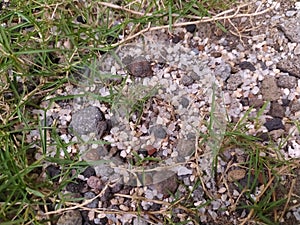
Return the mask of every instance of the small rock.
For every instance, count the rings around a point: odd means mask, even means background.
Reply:
[[[269,132],[270,135],[274,141],[275,141],[284,136],[285,132],[285,130],[281,129],[277,129],[279,130],[274,130]]]
[[[266,76],[262,82],[261,88],[261,92],[264,100],[271,101],[275,101],[279,99],[281,94],[281,92],[280,88],[278,88],[275,78],[271,76]]]
[[[95,161],[100,160],[100,155],[98,151],[98,149],[89,149],[91,150],[87,150],[82,156],[83,160],[88,161]]]
[[[237,181],[242,179],[244,178],[246,174],[246,170],[242,169],[234,169],[236,170],[232,170],[228,172],[228,181],[231,182]]]
[[[251,97],[253,98],[249,98],[248,104],[250,107],[259,108],[260,108],[264,105],[264,101],[261,99],[255,98],[257,97]]]
[[[294,77],[300,78],[300,55],[297,55],[292,58],[289,57],[288,59],[284,60],[281,61],[276,64],[277,68],[284,72],[286,72],[290,74],[292,76],[296,76]]]
[[[289,156],[291,156],[293,158],[300,158],[300,146],[296,141],[292,141],[288,147],[288,152]]]
[[[191,78],[195,81],[199,81],[201,78],[202,77],[193,71],[192,71],[188,73]]]
[[[113,174],[114,170],[108,165],[104,163],[99,163],[99,165],[97,165],[93,168],[95,168],[96,176],[101,177],[107,177],[107,178],[111,176]]]
[[[87,185],[93,189],[100,189],[98,190],[102,189],[103,186],[101,181],[98,177],[94,176],[90,176],[92,177],[89,177],[87,181]]]
[[[151,135],[152,134],[157,138],[162,139],[166,138],[167,134],[167,133],[163,126],[161,125],[156,125],[150,128]]]
[[[109,154],[107,149],[106,146],[102,145],[100,145],[95,149],[88,149],[82,156],[83,160],[88,161],[96,161],[102,159]]]
[[[282,122],[282,119],[278,118],[274,118],[270,120],[265,123],[264,126],[266,127],[269,132],[273,130],[283,129],[285,128]]]
[[[168,170],[164,171],[158,172],[153,175],[153,183],[152,188],[158,191],[158,193],[160,193],[164,195],[165,196],[169,196],[171,192],[172,193],[175,193],[178,187],[177,178],[176,174],[174,172]]]
[[[53,180],[54,182],[58,182],[59,180],[59,176],[57,175],[60,175],[61,171],[58,166],[53,165],[49,165],[46,169],[47,174],[48,174],[51,179],[54,178]]]
[[[297,10],[290,10],[286,11],[286,16],[289,17],[293,17],[296,13],[297,15]]]
[[[283,118],[285,115],[285,110],[283,106],[276,102],[272,102],[271,105],[270,109],[269,114],[273,117]]]
[[[97,208],[99,203],[99,199],[95,198],[97,199],[95,199],[91,202],[86,205],[86,207],[91,208]],[[84,198],[88,200],[89,199],[91,199],[95,197],[97,195],[93,192],[89,191],[89,192],[84,193]]]
[[[300,43],[298,43],[294,50],[294,54],[296,55],[300,55]]]
[[[216,212],[209,209],[208,212],[210,216],[211,216],[214,221],[216,221],[218,216],[218,214]]]
[[[287,106],[290,104],[290,100],[285,98],[283,99],[282,100],[282,106],[286,107]]]
[[[180,36],[176,35],[175,34],[172,38],[172,43],[176,44],[180,42],[181,40]]]
[[[204,192],[201,186],[199,186],[199,187],[195,189],[192,193],[192,196],[195,202],[200,201],[203,199],[204,193]]]
[[[186,75],[182,77],[181,82],[184,86],[188,86],[194,83],[194,81],[190,76]]]
[[[247,61],[243,61],[239,63],[239,67],[243,70],[247,69],[251,71],[255,71],[256,69],[253,64]]]
[[[296,87],[297,83],[297,81],[296,77],[284,75],[283,75],[278,78],[277,83],[278,87],[284,88],[288,88],[290,89]]]
[[[217,58],[221,57],[222,55],[222,53],[220,52],[212,52],[211,55],[212,57]]]
[[[256,86],[254,86],[251,91],[252,94],[257,95],[259,93],[260,89]]]
[[[189,175],[193,173],[192,170],[187,168],[183,166],[179,166],[175,169],[177,170],[177,174],[178,176]]]
[[[256,136],[260,141],[265,142],[270,141],[270,135],[266,132],[261,132],[256,135]]]
[[[103,203],[110,201],[111,198],[112,200],[113,194],[111,192],[110,188],[107,188],[103,194],[100,198],[100,201]]]
[[[154,155],[157,151],[157,150],[154,146],[150,145],[146,145],[144,148],[144,149],[147,153],[146,157],[147,156],[151,156]]]
[[[80,211],[76,210],[70,210],[61,215],[57,222],[57,225],[82,225],[82,217]]]
[[[280,24],[278,28],[280,29],[289,40],[290,42],[295,43],[300,43],[300,31],[299,20],[294,18],[289,18],[291,19],[284,20],[283,23]]]
[[[214,210],[215,210],[219,209],[221,205],[220,201],[216,200],[213,200],[211,203],[213,211]]]
[[[189,25],[188,25],[185,27],[187,31],[187,32],[194,33],[196,29],[196,25],[195,24],[191,24]]]
[[[74,193],[81,193],[86,187],[86,182],[80,179],[76,179],[72,182],[67,184],[66,189],[68,191]]]
[[[127,65],[127,69],[128,69],[130,74],[135,77],[144,77],[153,76],[153,73],[150,62],[145,59],[147,58],[141,57],[136,57],[131,63]]]
[[[189,99],[185,97],[181,97],[180,101],[179,101],[183,108],[187,108],[189,105]]]
[[[230,76],[232,72],[233,74],[232,70],[231,65],[226,63],[227,64],[224,64],[216,65],[214,73],[215,73],[215,76],[219,77],[224,81],[226,81]],[[236,70],[235,72],[237,72]]]
[[[184,157],[190,156],[190,155],[194,153],[195,149],[195,140],[194,138],[188,139],[183,139],[183,138],[178,140],[177,147],[178,157],[179,155],[178,161],[184,161]]]
[[[231,74],[227,81],[227,89],[230,90],[234,91],[235,90],[241,85],[242,85],[243,81],[242,77],[237,73],[238,74]]]
[[[259,61],[262,71],[263,70],[269,69],[268,68],[265,62],[261,61]]]
[[[88,107],[78,111],[73,114],[71,124],[70,122],[69,128],[73,133],[81,135],[87,135],[91,133],[95,133],[102,137],[108,127],[103,114],[99,108],[94,106],[90,106]]]
[[[299,101],[295,101],[295,100],[291,102],[290,103],[290,108],[292,113],[296,113],[296,112],[300,111],[300,102]]]
[[[81,15],[76,18],[77,22],[84,24],[86,24],[86,19],[82,16]]]
[[[232,100],[231,102],[231,98],[230,93],[226,92],[225,94],[224,92],[224,98],[223,96],[224,100],[224,104],[227,105],[231,104]]]
[[[228,190],[224,187],[221,187],[218,191],[218,193],[222,194],[226,192]]]
[[[111,192],[113,193],[117,193],[124,188],[124,185],[122,183],[118,182],[119,183],[115,183],[111,188]]]
[[[246,97],[242,98],[241,97],[240,103],[244,106],[249,106],[249,98],[244,98]]]
[[[86,168],[81,174],[86,178],[88,178],[92,176],[96,176],[94,175],[96,174],[94,168],[90,166]]]

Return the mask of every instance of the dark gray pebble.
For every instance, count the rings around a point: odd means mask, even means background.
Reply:
[[[266,127],[269,132],[273,130],[283,129],[285,128],[282,122],[282,119],[278,118],[274,118],[270,120],[265,123],[264,126]]]
[[[162,205],[157,203],[153,203],[150,208],[149,211],[159,211],[161,209]]]
[[[241,98],[240,103],[244,106],[248,106],[249,104],[249,99],[247,98]]]
[[[87,186],[86,182],[79,179],[76,179],[72,182],[67,184],[66,189],[68,191],[74,193],[81,193]]]
[[[86,24],[86,19],[82,16],[81,15],[76,18],[77,22],[84,24]]]
[[[61,172],[61,171],[58,166],[52,165],[48,165],[50,166],[46,167],[46,172],[49,176],[52,180],[53,179],[54,182],[58,182],[59,180],[59,176]]]
[[[186,75],[181,78],[181,82],[184,86],[188,86],[194,83],[194,79],[191,77],[187,75]]]
[[[101,201],[103,202],[107,202],[111,200],[113,196],[112,192],[111,192],[110,188],[107,188],[103,194],[100,198]]]
[[[259,132],[256,136],[260,141],[265,142],[270,141],[270,135],[266,132],[261,132],[260,134]]]
[[[91,208],[97,208],[99,203],[99,199],[95,198],[97,199],[95,199],[91,202],[86,205],[86,207]],[[90,191],[91,192],[88,192],[84,193],[84,198],[87,199],[91,199],[95,197],[96,195],[95,193]]]
[[[191,25],[187,25],[186,28],[187,32],[194,33],[196,30],[196,25],[194,24],[189,24]]]
[[[255,66],[251,63],[247,61],[243,61],[239,63],[239,67],[243,70],[247,69],[251,71],[255,71],[256,70]]]
[[[197,188],[192,192],[192,196],[195,202],[201,201],[203,200],[204,192],[201,186],[197,186],[199,187]]]
[[[97,175],[96,174],[95,169],[92,167],[91,166],[87,167],[81,174],[86,178],[90,178],[89,177]]]
[[[289,105],[290,101],[289,99],[282,99],[282,106],[286,107],[287,106]]]
[[[181,102],[179,103],[183,106],[181,107],[187,108],[189,105],[189,99],[185,97],[182,97],[179,102]]]
[[[111,188],[111,192],[113,193],[117,193],[121,190],[123,189],[124,185],[123,184],[118,182],[119,183],[114,184]]]
[[[199,81],[201,78],[198,74],[193,71],[189,73],[189,76],[195,81]]]
[[[181,40],[180,36],[176,35],[174,37],[173,35],[172,42],[172,43],[176,44],[180,42]]]
[[[268,68],[265,63],[266,62],[260,61],[259,62],[259,63],[261,67],[262,71],[263,70],[269,69]]]
[[[150,128],[151,135],[152,134],[157,138],[163,139],[167,136],[167,132],[166,131],[162,125],[156,125]]]

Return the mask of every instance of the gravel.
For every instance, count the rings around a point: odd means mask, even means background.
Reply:
[[[121,80],[118,84],[113,107],[93,99],[75,99],[68,108],[63,106],[51,106],[47,116],[58,120],[59,135],[66,142],[74,141],[78,146],[69,147],[68,151],[74,154],[80,152],[83,159],[104,161],[91,167],[66,187],[66,191],[79,194],[88,200],[100,192],[109,181],[110,185],[99,199],[87,207],[99,207],[127,212],[123,215],[95,213],[94,222],[98,224],[117,224],[121,221],[125,224],[144,224],[131,216],[130,211],[145,210],[166,210],[167,206],[153,202],[158,199],[167,203],[175,201],[174,196],[185,197],[191,192],[191,203],[195,206],[206,205],[198,209],[200,223],[213,224],[225,224],[224,220],[233,224],[240,224],[242,219],[247,217],[248,211],[244,210],[232,212],[236,199],[246,203],[249,199],[239,199],[242,190],[234,184],[238,182],[246,184],[249,171],[238,166],[248,160],[243,149],[231,149],[224,153],[226,159],[218,159],[217,176],[222,178],[224,182],[215,182],[211,172],[212,159],[211,148],[199,149],[197,137],[207,133],[212,105],[216,110],[215,114],[217,122],[212,124],[212,130],[219,138],[216,142],[208,138],[208,142],[218,147],[226,126],[227,118],[231,121],[239,121],[249,110],[249,115],[255,118],[258,112],[262,113],[259,121],[263,126],[257,128],[256,123],[249,122],[247,133],[261,138],[262,142],[272,141],[282,146],[283,139],[289,135],[289,139],[279,152],[287,160],[300,157],[299,132],[289,121],[299,120],[300,110],[299,27],[300,9],[286,11],[281,6],[267,16],[253,21],[253,26],[263,26],[265,29],[252,29],[242,39],[229,35],[215,36],[218,32],[208,24],[174,29],[174,36],[169,39],[166,31],[156,31],[144,34],[144,44],[137,40],[133,44],[120,47],[116,52],[123,64],[119,65],[109,53],[99,60],[99,76],[109,73]],[[109,80],[96,79],[94,83],[82,82],[86,88],[70,87],[68,95],[89,92],[105,97],[110,95]],[[189,216],[175,207],[174,220],[183,221]],[[79,143],[75,133],[79,134],[85,142],[94,142],[105,141],[109,144]],[[48,171],[50,177],[57,176],[59,168],[49,166]],[[289,217],[299,220],[299,207],[290,212]],[[115,195],[143,196],[140,204],[130,198]],[[232,21],[245,27],[247,18]],[[32,132],[28,139],[39,138],[37,132]],[[141,221],[149,219],[146,212]],[[211,84],[215,83],[216,90],[214,93]],[[36,112],[43,120],[43,112]],[[265,4],[273,4],[271,0]]]

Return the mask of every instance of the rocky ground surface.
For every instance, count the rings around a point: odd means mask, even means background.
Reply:
[[[218,183],[212,177],[212,147],[218,147],[222,140],[222,135],[226,128],[227,117],[230,122],[238,122],[250,108],[250,115],[255,117],[259,111],[263,114],[258,118],[262,125],[258,129],[255,124],[248,123],[248,134],[259,137],[265,142],[273,141],[279,145],[288,135],[288,140],[279,151],[286,160],[300,157],[300,136],[293,122],[298,121],[300,113],[300,2],[281,2],[274,6],[275,2],[268,1],[264,4],[258,0],[251,10],[276,6],[266,14],[253,17],[242,17],[224,21],[225,28],[232,32],[225,33],[212,24],[191,25],[183,28],[176,28],[171,36],[165,29],[144,34],[144,43],[137,39],[133,44],[126,45],[94,62],[95,68],[92,64],[73,76],[77,83],[72,82],[63,89],[57,90],[56,96],[75,95],[80,96],[71,101],[43,102],[42,107],[49,108],[44,119],[42,111],[35,111],[48,126],[55,124],[59,136],[66,143],[75,143],[67,147],[68,154],[81,153],[82,159],[91,162],[91,166],[80,174],[73,183],[68,184],[63,194],[71,193],[73,197],[84,197],[87,201],[66,212],[58,219],[57,224],[161,224],[166,220],[163,215],[170,217],[170,221],[177,222],[191,220],[185,224],[241,224],[249,214],[249,210],[234,210],[243,190],[234,181],[245,182],[247,170],[237,164],[242,164],[248,157],[242,149],[229,149],[225,154],[227,161],[219,159],[217,170]],[[281,219],[280,224],[300,224],[299,194],[300,180],[298,175],[294,188],[295,204]],[[54,164],[46,164],[45,170],[49,177],[59,176],[61,168]],[[175,202],[185,198],[196,210],[197,217],[187,208],[174,206]],[[203,150],[198,147],[201,134],[212,132]],[[39,138],[39,131],[33,131],[27,140]],[[214,123],[209,127],[209,119],[214,111]],[[50,147],[47,154],[55,155],[57,150]],[[287,177],[283,179],[287,188],[291,185]],[[108,101],[114,93],[114,104]],[[229,161],[234,162],[236,166],[228,165]],[[67,153],[61,150],[61,156]],[[293,172],[299,175],[299,169]],[[54,185],[60,180],[56,178]],[[49,142],[53,141],[49,135]]]

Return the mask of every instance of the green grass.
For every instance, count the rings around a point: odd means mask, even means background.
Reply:
[[[174,24],[183,20],[191,22],[205,16],[211,16],[233,5],[235,1],[230,0],[226,1],[211,0],[207,1],[175,1],[169,0],[133,2],[129,1],[120,1],[121,5],[109,5],[104,2],[92,0],[85,5],[79,1],[34,0],[24,1],[11,0],[8,7],[0,11],[0,90],[0,224],[44,224],[49,220],[56,219],[57,216],[42,218],[37,217],[37,212],[40,208],[49,209],[53,206],[54,202],[60,201],[58,207],[64,208],[66,202],[72,201],[69,197],[60,195],[60,191],[89,165],[84,162],[80,162],[77,155],[69,154],[66,149],[71,143],[66,144],[59,136],[55,124],[49,125],[40,123],[39,119],[31,113],[35,109],[40,109],[46,112],[48,108],[41,108],[40,103],[47,98],[49,102],[49,107],[53,104],[62,101],[69,101],[81,96],[65,96],[57,94],[60,90],[64,90],[66,84],[78,85],[74,74],[79,72],[83,76],[84,66],[88,66],[92,72],[91,76],[97,76],[97,67],[92,65],[100,55],[114,48],[123,41],[119,37],[130,40],[136,34],[149,26],[153,27],[168,26],[170,33]],[[251,168],[248,173],[248,182],[243,193],[248,200],[236,206],[249,210],[252,214],[249,220],[260,221],[268,224],[277,223],[274,212],[285,204],[285,199],[274,199],[274,193],[280,182],[280,168],[290,168],[290,164],[280,159],[276,160],[261,156],[261,152],[269,151],[277,147],[258,144],[257,140],[247,133],[246,122],[249,118],[247,114],[238,124],[230,124],[225,134],[221,149],[214,151],[214,161],[213,168],[217,168],[218,158],[225,149],[233,146],[244,148],[249,160],[240,166],[247,168]],[[104,98],[89,92],[89,97],[106,103],[112,107],[125,102],[133,106],[126,112],[129,116],[137,111],[139,116],[145,103],[156,91],[151,90],[145,94],[142,89],[137,95],[129,94],[131,98],[124,99],[115,87],[111,86],[112,94]],[[174,202],[170,204],[167,214],[163,211],[162,215],[171,215],[164,218],[165,224],[187,224],[188,221],[178,223],[171,220],[173,208],[179,207],[190,214],[192,221],[197,221],[197,207],[193,206],[190,200],[192,191],[187,189],[187,194],[183,200],[178,196],[174,196]],[[54,179],[40,177],[45,162],[59,165],[62,171],[59,177],[60,181],[55,191],[50,188],[55,183]],[[272,173],[263,178],[266,189],[258,202],[250,196],[255,190],[255,184],[266,171]],[[27,140],[29,132],[38,129],[40,137],[35,140]],[[55,155],[51,157],[45,154],[50,148],[55,149]],[[142,164],[144,160],[153,160],[152,158],[138,159],[137,164]],[[33,159],[36,153],[40,154],[40,160]],[[79,16],[84,23],[75,21]],[[267,186],[268,180],[272,179],[272,185]],[[60,151],[65,152],[64,157],[60,157]],[[52,139],[51,144],[47,138],[49,134]],[[221,24],[216,22],[217,26],[223,28]],[[77,172],[70,177],[71,171]],[[214,118],[212,109],[210,117]],[[214,124],[210,124],[211,131]],[[195,186],[200,185],[200,180]]]

